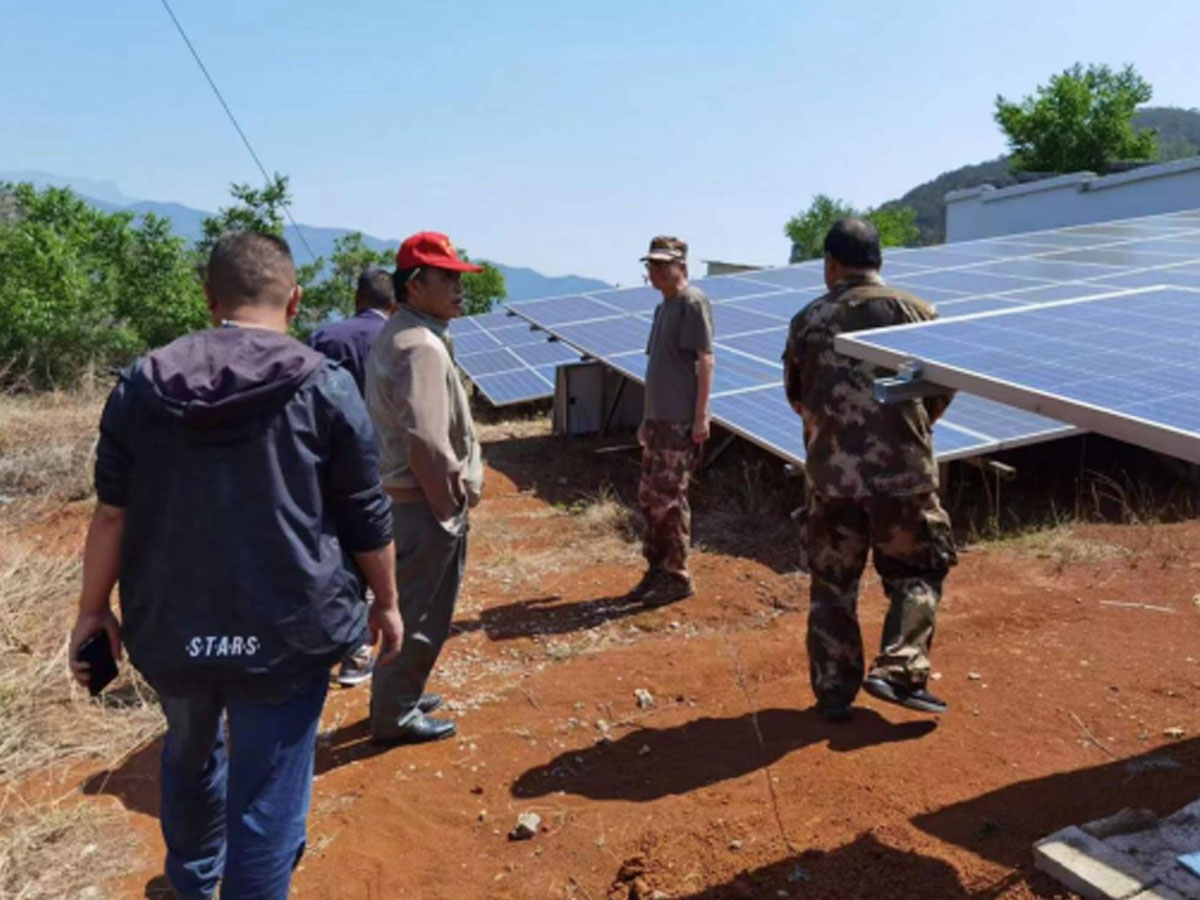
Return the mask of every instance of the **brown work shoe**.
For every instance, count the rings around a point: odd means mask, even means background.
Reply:
[[[623,599],[630,602],[642,601],[653,589],[656,581],[664,573],[662,569],[652,566],[646,570],[639,582],[628,593],[624,595]]]
[[[666,605],[690,597],[695,593],[692,580],[689,575],[662,571],[649,589],[641,598],[643,603],[647,607],[656,607]]]

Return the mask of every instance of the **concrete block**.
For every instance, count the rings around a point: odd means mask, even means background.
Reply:
[[[1153,810],[1145,809],[1125,808],[1110,816],[1089,822],[1081,826],[1082,830],[1093,837],[1103,840],[1111,836],[1141,831],[1157,824],[1158,816]]]
[[[1158,885],[1136,895],[1129,900],[1188,900],[1190,899],[1162,885]]]
[[[1034,858],[1036,867],[1062,883],[1071,890],[1090,900],[1125,900],[1152,887],[1156,881],[1128,858],[1075,826],[1070,826],[1034,844]]]

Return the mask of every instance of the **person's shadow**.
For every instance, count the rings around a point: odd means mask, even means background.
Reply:
[[[731,718],[700,718],[668,729],[639,728],[615,740],[564,752],[549,762],[524,772],[512,786],[512,795],[523,798],[539,797],[559,791],[596,799],[646,801],[690,791],[741,776],[774,762],[793,751],[825,739],[834,752],[847,752],[874,745],[921,738],[936,729],[934,721],[915,721],[894,725],[870,709],[856,708],[851,722],[826,724],[812,708],[806,710],[768,709]]]
[[[537,635],[562,635],[590,629],[611,621],[654,610],[640,602],[627,600],[624,596],[611,596],[563,603],[561,595],[550,595],[517,601],[481,610],[477,618],[457,620],[452,627],[452,634],[462,634],[482,630],[491,641],[502,641]]]

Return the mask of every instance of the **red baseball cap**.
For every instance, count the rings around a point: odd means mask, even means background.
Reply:
[[[401,244],[396,257],[397,269],[407,269],[423,266],[438,268],[453,271],[478,273],[483,271],[483,267],[460,259],[454,246],[447,236],[441,233],[425,231],[417,233],[409,237]]]

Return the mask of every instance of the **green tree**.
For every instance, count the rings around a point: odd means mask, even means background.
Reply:
[[[207,260],[213,246],[221,235],[230,232],[259,232],[284,237],[284,212],[291,199],[287,176],[276,173],[263,188],[255,188],[247,184],[231,183],[230,194],[236,202],[228,207],[221,208],[215,216],[206,217],[202,222],[202,235],[195,248],[196,270],[202,279]],[[319,257],[303,263],[296,259],[296,282],[304,289],[306,297],[318,283],[325,267],[324,259]],[[293,332],[303,339],[318,324],[328,316],[329,310],[306,309],[302,300],[300,312],[293,324]],[[329,299],[319,293],[309,299],[309,304],[321,304]],[[296,257],[296,247],[292,251]]]
[[[322,279],[306,288],[298,316],[292,327],[304,337],[334,315],[349,316],[353,311],[354,295],[359,275],[368,268],[389,266],[394,262],[395,250],[376,251],[370,248],[360,232],[351,232],[335,241],[334,248]]]
[[[484,268],[481,273],[464,273],[462,278],[464,290],[464,315],[475,315],[489,312],[495,303],[507,298],[507,290],[504,275],[497,267],[486,261],[479,261],[476,263]],[[459,247],[458,252],[461,258],[470,261],[467,252]]]
[[[1148,130],[1135,131],[1132,121],[1138,106],[1152,98],[1152,87],[1130,64],[1116,72],[1106,65],[1084,65],[1077,63],[1037,88],[1035,95],[1024,97],[1019,104],[998,95],[995,101],[995,121],[1005,134],[1012,152],[1011,164],[1014,171],[1065,173],[1084,170],[1103,173],[1116,161],[1149,159],[1156,154],[1155,132]]]
[[[844,201],[832,198],[825,194],[817,194],[813,199],[808,209],[794,216],[785,224],[784,233],[793,242],[788,262],[795,263],[822,256],[825,236],[834,223],[843,218],[858,217],[871,222],[879,230],[881,246],[907,246],[916,243],[920,235],[916,220],[916,211],[910,207],[893,205],[860,211]]]
[[[39,387],[72,383],[88,369],[123,364],[153,345],[163,343],[207,321],[206,308],[183,241],[172,234],[166,220],[149,215],[136,225],[132,214],[98,212],[66,189],[48,188],[40,192],[28,184],[0,187],[8,210],[0,227],[0,384]]]
[[[197,241],[196,250],[201,260],[206,260],[213,246],[221,235],[228,232],[255,232],[272,234],[282,238],[284,234],[283,210],[290,200],[288,177],[276,173],[264,187],[256,189],[247,184],[231,183],[230,192],[236,203],[232,206],[221,208],[215,216],[206,217],[202,222],[202,237]]]

